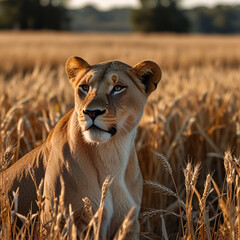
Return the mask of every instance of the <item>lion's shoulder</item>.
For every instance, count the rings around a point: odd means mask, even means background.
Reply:
[[[54,134],[54,137],[58,138],[62,137],[62,135],[65,131],[67,128],[69,120],[74,110],[74,108],[72,109],[62,117],[56,125],[50,132],[48,136],[46,143],[50,142]]]

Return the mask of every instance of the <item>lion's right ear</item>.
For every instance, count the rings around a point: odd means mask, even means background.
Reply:
[[[152,61],[146,60],[141,62],[136,65],[131,69],[130,68],[130,72],[134,73],[139,79],[144,86],[145,88],[144,90],[147,95],[149,95],[156,89],[158,84],[161,79],[162,74],[159,65]]]
[[[66,72],[69,77],[70,82],[74,85],[75,85],[75,82],[76,76],[82,76],[89,70],[90,66],[86,61],[79,57],[71,57],[67,60],[66,65]]]

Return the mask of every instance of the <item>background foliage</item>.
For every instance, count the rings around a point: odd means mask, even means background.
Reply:
[[[131,21],[132,19],[133,26],[135,30],[145,32],[157,32],[162,31],[183,32],[187,32],[189,27],[189,21],[184,14],[179,8],[178,4],[179,0],[140,0],[141,4],[141,8],[139,9],[132,10]]]
[[[39,30],[40,29],[51,29],[60,30],[67,29],[68,18],[66,16],[66,9],[64,8],[64,4],[67,0],[9,0],[5,1],[0,1],[0,27],[9,29],[10,28],[17,28],[22,30],[31,29]]]
[[[62,30],[85,31],[115,31],[127,32],[131,31],[150,32],[183,32],[216,33],[240,33],[240,6],[235,5],[229,6],[216,6],[213,8],[199,7],[186,10],[181,8],[181,0],[140,0],[141,4],[139,9],[132,9],[128,8],[118,9],[114,9],[106,11],[101,11],[90,5],[80,9],[67,9],[68,0],[2,0],[0,3],[0,29],[51,29]]]

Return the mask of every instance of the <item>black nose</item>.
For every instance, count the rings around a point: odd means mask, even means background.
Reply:
[[[103,114],[107,111],[105,110],[83,110],[83,113],[86,114],[93,120],[98,116]]]

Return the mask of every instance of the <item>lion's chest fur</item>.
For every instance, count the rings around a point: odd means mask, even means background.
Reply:
[[[126,178],[126,170],[131,159],[129,160],[131,151],[134,149],[134,144],[135,134],[133,131],[132,135],[122,141],[118,141],[117,143],[105,144],[105,146],[97,146],[95,153],[91,153],[93,164],[96,169],[99,186],[101,188],[102,184],[107,176],[111,176],[113,178],[113,182],[108,190],[108,194],[106,199],[105,204],[106,224],[109,225],[111,220],[111,225],[119,226],[130,209],[134,206],[138,207],[136,202],[130,192],[128,184],[129,179]],[[138,159],[132,159],[132,161],[136,161]]]
[[[104,144],[94,145],[87,149],[84,149],[87,151],[86,155],[88,155],[91,165],[95,170],[95,174],[92,176],[87,176],[87,185],[92,184],[94,178],[95,185],[91,191],[94,189],[98,194],[94,196],[94,200],[90,198],[94,205],[98,207],[101,199],[101,191],[102,185],[106,178],[110,175],[113,179],[112,183],[108,190],[107,196],[104,203],[104,208],[102,226],[102,234],[110,235],[118,229],[124,219],[126,215],[134,205],[137,209],[138,212],[140,207],[134,199],[129,188],[131,183],[126,175],[126,171],[128,167],[129,161],[137,161],[137,158],[131,159],[131,153],[134,149],[134,143],[135,135],[136,131],[133,131],[128,137],[118,141]],[[79,152],[78,157],[80,160],[81,156]],[[139,183],[134,184],[141,184],[141,182],[137,182]]]
[[[64,199],[66,207],[71,204],[74,212],[83,207],[83,203],[82,199],[87,196],[90,200],[94,211],[98,209],[101,199],[101,191],[102,185],[107,176],[111,176],[113,180],[108,192],[104,205],[104,209],[101,230],[102,236],[111,236],[117,231],[128,212],[134,205],[136,208],[136,217],[140,209],[141,195],[141,187],[136,190],[137,185],[142,185],[137,176],[141,173],[139,168],[134,168],[134,172],[130,174],[126,174],[130,166],[138,166],[136,155],[131,153],[135,151],[134,142],[136,132],[136,128],[132,133],[121,139],[97,145],[85,143],[80,135],[72,136],[65,135],[66,141],[64,145],[54,143],[54,135],[51,141],[55,147],[53,148],[49,158],[48,166],[46,171],[44,187],[45,194],[48,198],[53,200],[61,191],[60,181],[59,179],[61,174],[65,185],[65,194]],[[133,187],[138,195],[133,194]],[[49,205],[47,207],[52,205],[49,201]]]

